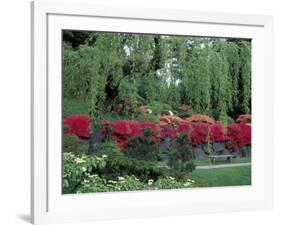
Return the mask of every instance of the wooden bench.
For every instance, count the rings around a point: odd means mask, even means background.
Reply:
[[[230,162],[232,158],[236,158],[236,156],[234,155],[229,154],[226,154],[222,155],[210,155],[209,157],[213,165],[213,162],[214,164],[216,159],[221,159],[225,158]]]

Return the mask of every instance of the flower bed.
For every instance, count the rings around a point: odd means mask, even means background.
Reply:
[[[186,122],[186,121],[177,123],[177,126],[167,124],[163,125],[152,122],[140,122],[133,120],[123,120],[115,122],[111,122],[107,120],[102,120],[103,127],[104,126],[112,129],[104,129],[104,132],[111,132],[110,134],[104,133],[105,136],[111,135],[118,144],[121,150],[125,150],[127,142],[130,138],[143,135],[143,130],[148,129],[148,128],[152,131],[150,137],[158,143],[165,138],[168,137],[172,139],[176,138],[177,136],[186,135],[189,137],[191,145],[196,146],[204,144],[208,142],[210,143],[217,142],[227,142],[227,148],[232,151],[236,151],[246,146],[251,144],[251,126],[242,122],[229,124],[225,127],[219,123],[214,123],[210,120],[209,122]],[[63,123],[66,128],[65,134],[75,135],[80,138],[90,138],[90,132],[89,128],[90,124],[90,118],[85,115],[73,115],[64,119]]]

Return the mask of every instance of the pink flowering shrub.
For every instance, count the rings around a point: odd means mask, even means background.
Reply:
[[[80,138],[89,138],[90,136],[90,130],[89,128],[90,124],[90,120],[89,116],[85,115],[73,115],[66,117],[63,121],[63,125],[66,127],[65,134],[70,134],[78,136]]]
[[[130,138],[143,135],[143,130],[148,128],[152,131],[150,137],[154,139],[156,143],[160,143],[160,140],[167,137],[174,138],[180,135],[187,135],[190,139],[190,143],[193,145],[198,145],[206,143],[207,141],[214,142],[222,142],[227,141],[227,147],[233,151],[237,151],[243,147],[251,144],[251,126],[242,122],[229,124],[225,129],[220,123],[215,123],[213,124],[201,122],[181,123],[174,127],[169,125],[161,126],[160,124],[152,122],[140,122],[132,120],[123,120],[115,122],[111,122],[107,120],[102,120],[102,124],[106,127],[111,129],[103,129],[103,133],[104,137],[110,135],[118,144],[121,150],[125,150],[127,142]],[[63,133],[74,135],[81,139],[90,137],[90,118],[86,115],[71,115],[63,120],[63,124],[66,129]]]
[[[191,144],[193,145],[197,145],[205,143],[208,141],[209,131],[209,125],[206,123],[193,123],[192,125],[192,129],[190,133]]]
[[[228,142],[228,148],[234,151],[236,151],[245,146],[251,144],[251,126],[243,123],[232,123],[227,126],[226,139]]]
[[[211,142],[221,142],[225,141],[225,136],[224,132],[223,127],[221,124],[217,123],[210,126],[210,134],[209,138]]]
[[[122,151],[126,147],[126,143],[131,137],[140,136],[143,134],[143,130],[148,128],[152,130],[151,138],[155,139],[157,142],[160,136],[160,129],[157,123],[149,122],[139,122],[132,120],[123,120],[116,122],[112,122],[105,120],[102,121],[103,124],[111,127],[113,131],[112,135],[114,139],[118,144]]]

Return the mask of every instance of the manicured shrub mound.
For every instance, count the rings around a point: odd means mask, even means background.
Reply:
[[[215,122],[215,120],[209,116],[208,115],[200,114],[193,114],[191,117],[187,118],[186,119],[187,122],[202,122],[210,124],[214,124]]]
[[[245,146],[251,144],[251,126],[243,123],[232,123],[227,126],[226,139],[228,142],[228,148],[234,151],[236,151]]]
[[[237,151],[243,147],[251,144],[251,125],[244,123],[244,122],[249,121],[250,115],[240,116],[239,123],[232,123],[225,127],[219,123],[213,123],[208,116],[204,117],[206,122],[198,122],[198,120],[200,114],[195,114],[197,122],[192,122],[172,120],[170,116],[163,117],[161,122],[166,121],[165,126],[154,122],[140,122],[133,120],[122,120],[115,122],[111,122],[107,120],[102,120],[103,128],[103,136],[113,138],[116,142],[121,150],[124,150],[127,146],[128,140],[134,137],[142,137],[144,130],[148,129],[151,131],[149,137],[157,144],[159,144],[161,139],[168,137],[173,139],[181,135],[187,135],[190,139],[190,143],[193,145],[200,145],[208,142],[222,142],[227,141],[227,147],[233,151]],[[65,128],[64,134],[74,135],[81,139],[87,139],[90,135],[90,118],[86,115],[71,115],[63,120],[63,124]],[[169,119],[171,123],[167,123]]]
[[[181,118],[177,116],[173,115],[163,115],[165,116],[161,116],[160,119],[159,117],[161,125],[163,126],[168,125],[172,125],[177,126],[181,124],[182,123],[186,123],[184,122],[186,121]]]
[[[236,122],[239,123],[251,123],[251,115],[249,114],[242,114],[244,115],[240,115],[237,119]]]
[[[129,139],[133,137],[140,136],[143,134],[143,130],[148,128],[151,129],[151,133],[150,137],[155,140],[158,140],[160,132],[159,126],[155,123],[151,122],[139,122],[132,120],[124,120],[116,122],[111,122],[106,120],[102,120],[103,124],[112,128],[112,135],[114,139],[118,144],[123,151],[125,147],[126,149],[126,143]]]
[[[190,133],[191,144],[194,145],[199,145],[207,142],[209,137],[209,125],[206,123],[193,123],[192,126],[192,131]]]
[[[66,134],[71,134],[76,135],[80,138],[89,138],[90,136],[90,130],[89,128],[90,124],[90,120],[89,116],[85,115],[81,115],[77,114],[79,115],[72,115],[67,117],[63,120],[63,124],[66,128],[67,129],[63,132]]]
[[[210,137],[209,137],[211,142],[221,142],[225,141],[225,137],[223,127],[221,124],[217,123],[210,126]]]

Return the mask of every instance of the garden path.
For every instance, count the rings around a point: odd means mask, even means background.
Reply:
[[[247,163],[236,163],[228,164],[212,165],[196,166],[196,169],[206,169],[221,168],[234,167],[249,166],[252,164],[249,162]]]

